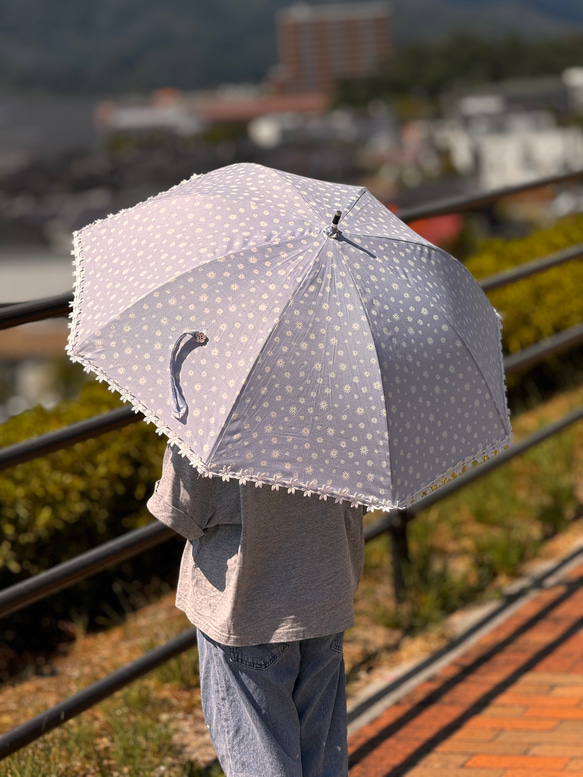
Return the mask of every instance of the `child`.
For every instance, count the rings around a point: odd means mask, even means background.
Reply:
[[[348,771],[345,684],[342,642],[344,630],[353,624],[353,600],[362,568],[364,553],[362,510],[349,505],[272,487],[204,477],[173,447],[166,448],[161,479],[147,505],[152,514],[187,539],[180,570],[176,604],[197,627],[203,713],[226,777],[346,777]]]

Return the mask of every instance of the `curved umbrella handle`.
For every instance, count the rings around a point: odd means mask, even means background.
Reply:
[[[181,364],[177,364],[177,358],[179,349],[181,345],[187,338],[191,338],[195,341],[192,347],[197,347],[200,345],[205,345],[208,341],[207,335],[199,331],[188,331],[179,336],[173,346],[170,357],[170,403],[173,414],[175,418],[180,419],[186,414],[188,407],[184,397],[180,383],[180,370]]]

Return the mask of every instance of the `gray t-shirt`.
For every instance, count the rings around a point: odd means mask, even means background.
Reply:
[[[188,540],[182,558],[176,604],[207,635],[221,643],[235,646],[306,639],[343,631],[353,624],[353,598],[357,588],[364,558],[363,508],[352,508],[348,502],[336,503],[333,499],[321,500],[316,494],[306,498],[302,492],[288,493],[287,489],[273,490],[269,485],[241,484],[236,480],[224,481],[219,477],[205,478],[170,446],[166,450],[161,478],[147,505],[152,514]]]

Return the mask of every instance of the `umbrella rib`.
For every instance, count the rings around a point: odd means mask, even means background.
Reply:
[[[153,194],[143,201],[96,220],[73,232],[74,254],[75,261],[74,266],[75,278],[74,297],[69,318],[70,324],[70,334],[66,350],[70,356],[73,348],[78,346],[79,332],[79,320],[84,282],[85,270],[83,261],[82,234],[92,228],[102,223],[117,219],[125,214],[152,203],[155,199],[160,198],[177,189],[184,184],[205,175],[195,173],[188,178],[164,191]]]
[[[360,232],[356,233],[349,230],[343,231],[343,236],[349,235],[353,238],[371,238],[377,240],[387,240],[392,242],[396,242],[413,245],[413,246],[426,245],[436,250],[442,251],[445,255],[447,253],[442,249],[430,243],[420,236],[418,241],[409,239],[401,238],[396,236],[382,235],[364,234]]]
[[[310,272],[315,265],[319,255],[326,245],[326,240],[323,240],[321,246],[314,254],[312,261],[308,264],[300,281],[297,285],[295,291],[289,298],[285,306],[282,310],[268,336],[259,350],[253,364],[247,372],[247,377],[244,384],[239,391],[233,402],[228,415],[208,457],[208,466],[211,467],[213,457],[223,439],[232,417],[238,402],[243,393],[244,385],[250,382],[259,360],[261,356],[273,338],[276,327],[283,318],[286,312],[298,294]],[[253,480],[250,476],[248,479]]]
[[[473,353],[471,349],[460,335],[457,329],[442,308],[440,308],[449,323],[452,327],[458,337],[464,345],[474,364],[479,374],[482,378],[492,399],[492,403],[496,409],[502,427],[506,432],[506,421],[495,399],[494,393],[490,384]],[[500,348],[499,361],[499,367],[502,379],[504,379],[504,369],[501,350]],[[492,446],[492,450],[498,449],[502,445],[506,444],[511,437],[506,433],[504,442]],[[504,393],[505,408],[507,413],[506,418],[508,417],[508,409],[506,399],[506,394]],[[499,324],[499,333],[500,331],[500,322]]]
[[[479,373],[487,386],[500,421],[503,428],[506,428],[505,419],[502,412],[494,398],[494,393],[490,384],[479,365],[474,355],[466,344],[466,348],[472,359]],[[415,245],[420,245],[417,242],[403,239],[384,236],[356,235],[349,234],[353,237],[374,237],[379,240],[384,240]],[[453,258],[443,249],[437,246],[429,245],[436,252],[449,259]],[[441,306],[440,309],[460,339],[465,342]],[[456,260],[466,273],[475,281],[475,279],[471,272],[458,260]],[[500,365],[502,376],[504,376],[504,370],[502,364],[502,356],[500,353]],[[504,396],[505,402],[505,408],[507,412],[506,396]],[[365,250],[361,246],[357,246],[362,250]],[[346,237],[347,242],[352,242]]]
[[[217,261],[220,257],[225,256],[234,257],[247,251],[259,251],[265,246],[273,244],[269,241],[257,245],[244,247],[236,251],[228,252],[215,256],[203,261],[195,267],[190,267],[167,281],[167,283],[174,283],[188,274]],[[78,323],[74,317],[75,312],[74,308],[70,318],[71,322],[71,332],[74,334],[75,342],[70,344],[70,348],[80,349],[84,345],[79,340]],[[153,287],[135,299],[128,305],[126,310],[146,299],[152,292],[164,287],[162,286]],[[316,238],[320,236],[320,231],[312,231],[298,235],[286,237],[285,240],[296,240],[302,238],[312,237]],[[100,324],[101,328],[106,327],[113,319],[109,319]],[[83,282],[84,278],[81,277],[79,286],[82,294],[83,288]],[[77,304],[81,307],[82,297]],[[278,242],[283,242],[285,241],[278,238]],[[79,243],[79,249],[82,253],[82,248]],[[82,273],[84,276],[84,267]]]
[[[342,213],[344,218],[351,213],[357,204],[362,198],[367,191],[366,187],[362,187],[360,193],[354,200],[350,206]]]
[[[363,310],[366,317],[374,346],[382,382],[382,372],[380,368],[381,360],[377,344],[373,334],[373,329],[364,300],[354,277],[349,262],[340,247],[340,252],[344,264],[349,274],[352,281],[353,287],[358,295]],[[383,390],[383,398],[385,406],[385,411],[387,435],[387,442],[389,466],[389,472],[391,484],[391,489],[393,484],[392,471],[392,459],[390,443],[389,420],[390,416],[387,408],[385,392]]]
[[[315,214],[319,218],[324,218],[321,213],[318,212],[314,206],[295,185],[293,182],[291,185],[293,189]],[[362,189],[359,194],[353,202],[345,213],[350,212],[356,203],[364,194],[367,191],[365,187],[351,187],[354,188],[360,188]],[[273,170],[288,183],[290,183],[281,172],[283,171]]]
[[[490,383],[483,372],[473,353],[460,335],[457,329],[447,315],[444,309],[440,308],[457,335],[464,344],[485,384],[487,386],[500,421],[503,428],[506,430],[508,415],[508,410],[506,393],[504,392],[504,410],[507,412],[505,418],[502,411],[495,400],[495,396]],[[500,346],[499,353],[499,367],[502,379],[504,382],[504,369],[502,351]],[[456,260],[466,274],[475,282],[477,282],[473,275],[463,263],[456,259]],[[434,250],[449,259],[454,258],[443,249],[434,245]],[[499,340],[501,340],[501,321],[496,310],[495,314],[498,318],[498,332]],[[506,434],[503,445],[507,443],[510,435]],[[487,299],[485,292],[482,292]]]

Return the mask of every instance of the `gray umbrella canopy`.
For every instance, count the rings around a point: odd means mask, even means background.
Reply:
[[[114,388],[164,434],[203,473],[318,494],[382,509],[406,506],[471,463],[507,445],[511,434],[506,404],[498,316],[472,276],[457,260],[417,235],[362,187],[326,183],[253,164],[236,164],[191,179],[136,206],[88,226],[75,234],[76,284],[68,354]]]

